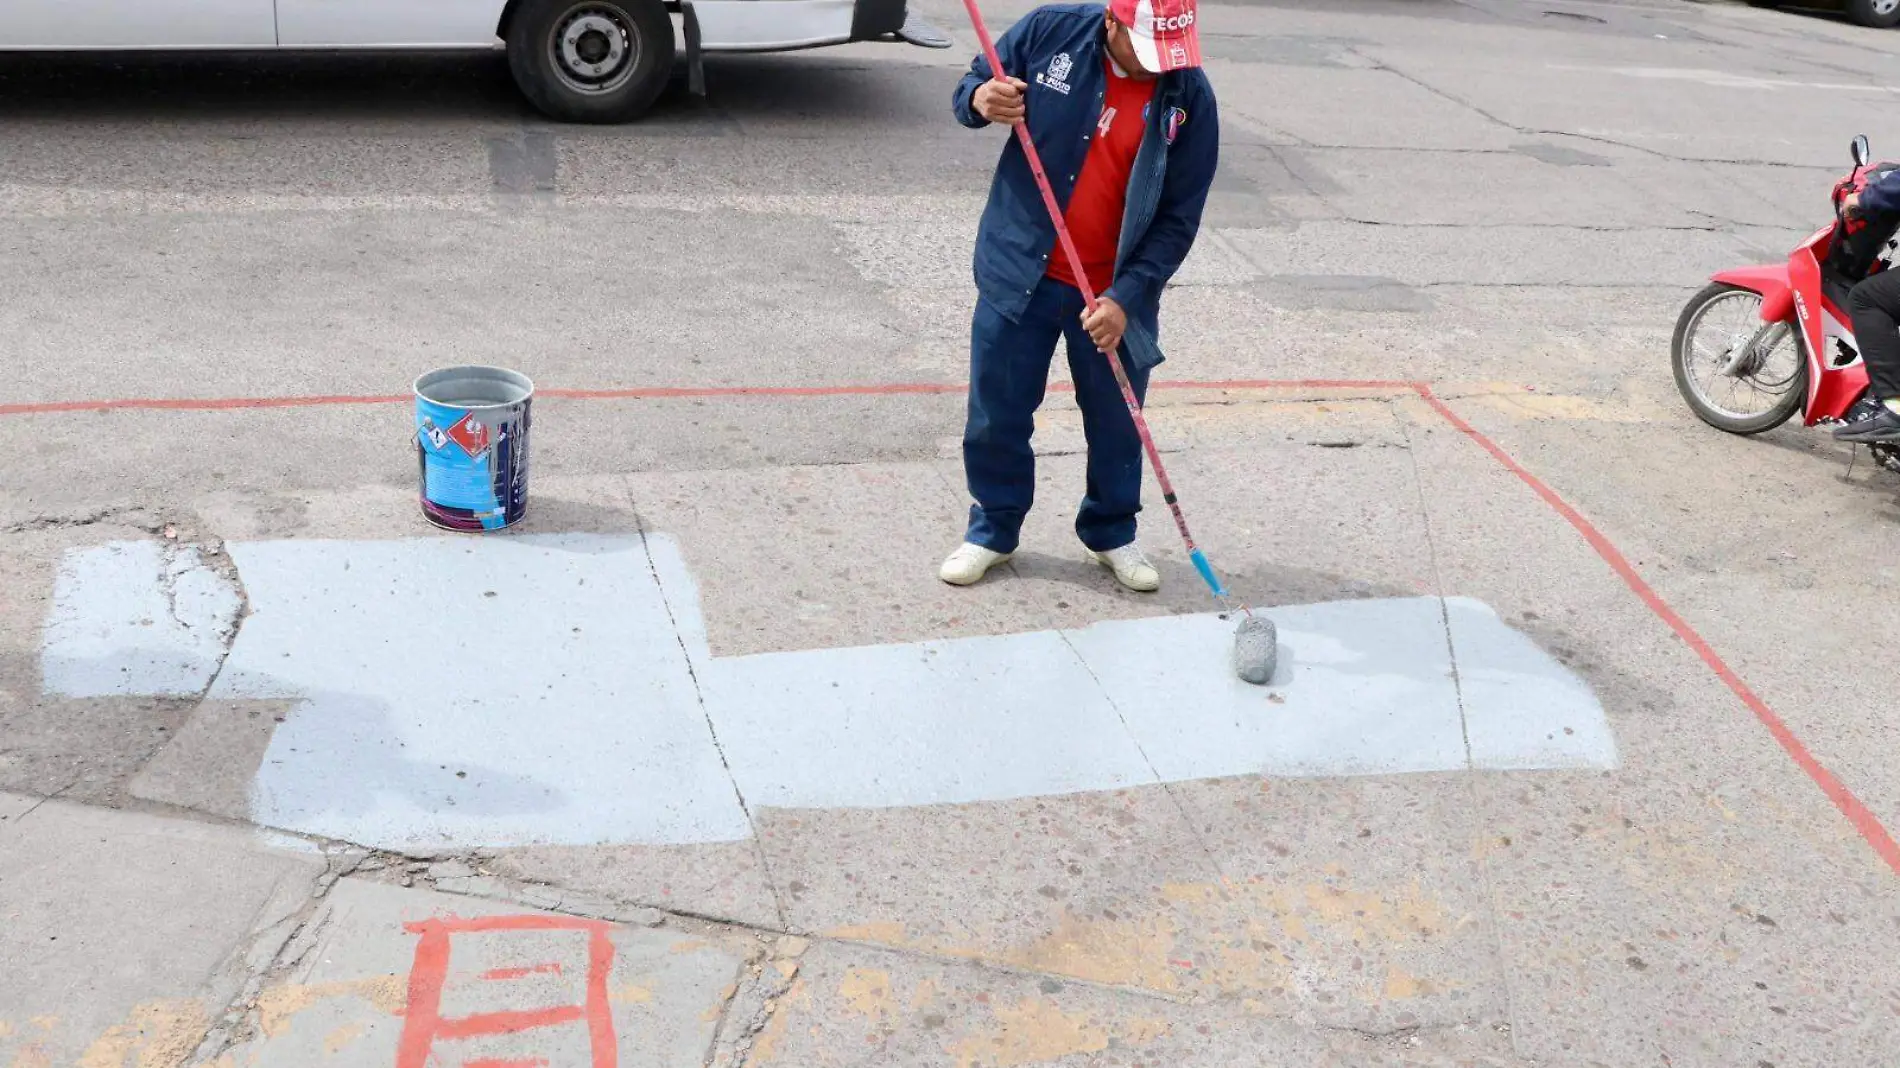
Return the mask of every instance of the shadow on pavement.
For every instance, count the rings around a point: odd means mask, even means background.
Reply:
[[[523,118],[532,113],[511,82],[505,58],[499,54],[317,54],[273,55],[68,53],[55,55],[0,55],[0,109],[11,119],[96,121],[101,119],[218,120],[237,118]]]
[[[86,122],[132,120],[184,123],[238,120],[467,120],[547,122],[518,93],[503,53],[62,53],[0,53],[0,114],[11,120]],[[914,120],[916,106],[945,111],[956,75],[944,69],[827,54],[711,57],[707,61],[710,98],[695,98],[686,91],[684,59],[676,65],[672,84],[643,119],[622,126],[570,127],[577,130],[643,132],[654,127],[701,120],[709,113],[725,119],[764,118]]]

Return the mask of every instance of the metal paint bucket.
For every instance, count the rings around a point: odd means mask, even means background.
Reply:
[[[497,530],[516,523],[525,516],[528,474],[528,437],[533,384],[527,377],[511,370],[480,366],[459,366],[433,370],[414,381],[416,433],[422,513],[429,522],[446,529],[466,531]]]

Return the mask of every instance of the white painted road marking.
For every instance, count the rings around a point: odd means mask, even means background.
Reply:
[[[254,819],[266,826],[385,847],[733,841],[752,833],[737,793],[760,807],[878,807],[999,800],[1253,773],[1282,776],[1615,766],[1615,746],[1601,707],[1584,683],[1477,601],[1428,597],[1350,601],[1277,609],[1282,668],[1270,688],[1248,686],[1230,673],[1231,624],[1209,614],[1119,621],[1073,630],[725,658],[710,655],[695,587],[672,540],[565,535],[353,542],[306,540],[230,544],[253,607],[213,684],[204,668],[212,699],[287,698],[300,702],[274,734],[255,784]],[[48,691],[77,694],[109,667],[120,693],[196,692],[124,609],[162,595],[159,555],[129,543],[68,553],[45,638]]]
[[[241,600],[227,581],[207,566],[197,549],[152,541],[120,542],[66,557],[56,579],[53,606],[45,623],[42,674],[45,690],[73,697],[134,696],[194,697],[204,693],[218,669],[241,609]]]

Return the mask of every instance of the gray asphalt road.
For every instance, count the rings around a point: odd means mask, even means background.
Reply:
[[[525,109],[497,57],[7,58],[0,82],[0,957],[31,964],[0,979],[0,1061],[20,1066],[392,1064],[434,958],[404,921],[516,912],[618,920],[607,994],[625,1064],[1880,1065],[1896,1054],[1900,727],[1880,646],[1900,590],[1896,479],[1797,425],[1745,440],[1702,427],[1675,396],[1667,350],[1678,309],[1714,269],[1775,260],[1824,219],[1853,134],[1892,156],[1897,35],[1819,15],[1697,3],[1470,0],[1209,3],[1202,20],[1223,122],[1223,161],[1197,251],[1164,304],[1165,363],[1150,413],[1201,540],[1242,596],[1265,606],[1423,599],[1440,661],[1412,662],[1365,633],[1303,646],[1294,666],[1329,680],[1229,715],[1143,625],[1209,607],[1160,515],[1144,527],[1167,584],[1144,600],[1080,561],[1066,510],[1081,491],[1080,417],[1058,392],[1040,424],[1041,503],[1016,563],[970,591],[935,582],[965,509],[958,455],[975,221],[1002,134],[957,127],[948,94],[974,43],[955,5],[928,0],[954,51],[878,45],[713,63],[708,100],[671,92],[648,120],[616,129],[553,126]],[[533,532],[604,538],[556,562],[475,564],[424,555],[404,402],[416,373],[455,361],[507,364],[555,391],[536,407]],[[543,1008],[580,988],[486,996],[484,981],[589,975],[597,945],[510,920],[543,942],[482,944],[448,973],[450,1012]],[[370,560],[420,560],[387,587],[449,596],[474,567],[512,631],[401,628]],[[626,583],[637,641],[570,671],[617,603],[574,591],[514,612],[508,599],[541,568]],[[523,655],[497,682],[522,709],[494,721],[462,674],[435,668],[479,646]],[[601,1063],[580,1030],[462,1050],[489,1063]],[[617,834],[589,799],[621,806],[633,790],[691,810],[664,834]],[[1501,668],[1454,621],[1475,600],[1526,639]],[[1107,619],[1146,634],[1066,676],[1050,667]],[[210,651],[170,690],[135,682],[170,643]],[[201,580],[249,606],[234,635],[179,591]],[[642,735],[677,699],[716,736],[704,743]],[[1613,748],[1511,730],[1562,708]],[[605,758],[678,780],[548,773]],[[361,542],[362,572],[321,571],[327,541]],[[1426,721],[1449,729],[1453,771],[1419,755]],[[74,647],[125,679],[75,688]],[[1036,702],[1003,717],[965,690]],[[1305,736],[1326,738],[1316,763],[1286,764]],[[690,813],[725,804],[726,831]]]

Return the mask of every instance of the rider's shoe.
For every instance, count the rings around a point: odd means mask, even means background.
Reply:
[[[1885,404],[1879,404],[1872,414],[1834,430],[1833,437],[1839,441],[1855,443],[1879,443],[1900,441],[1900,413],[1896,413]]]

